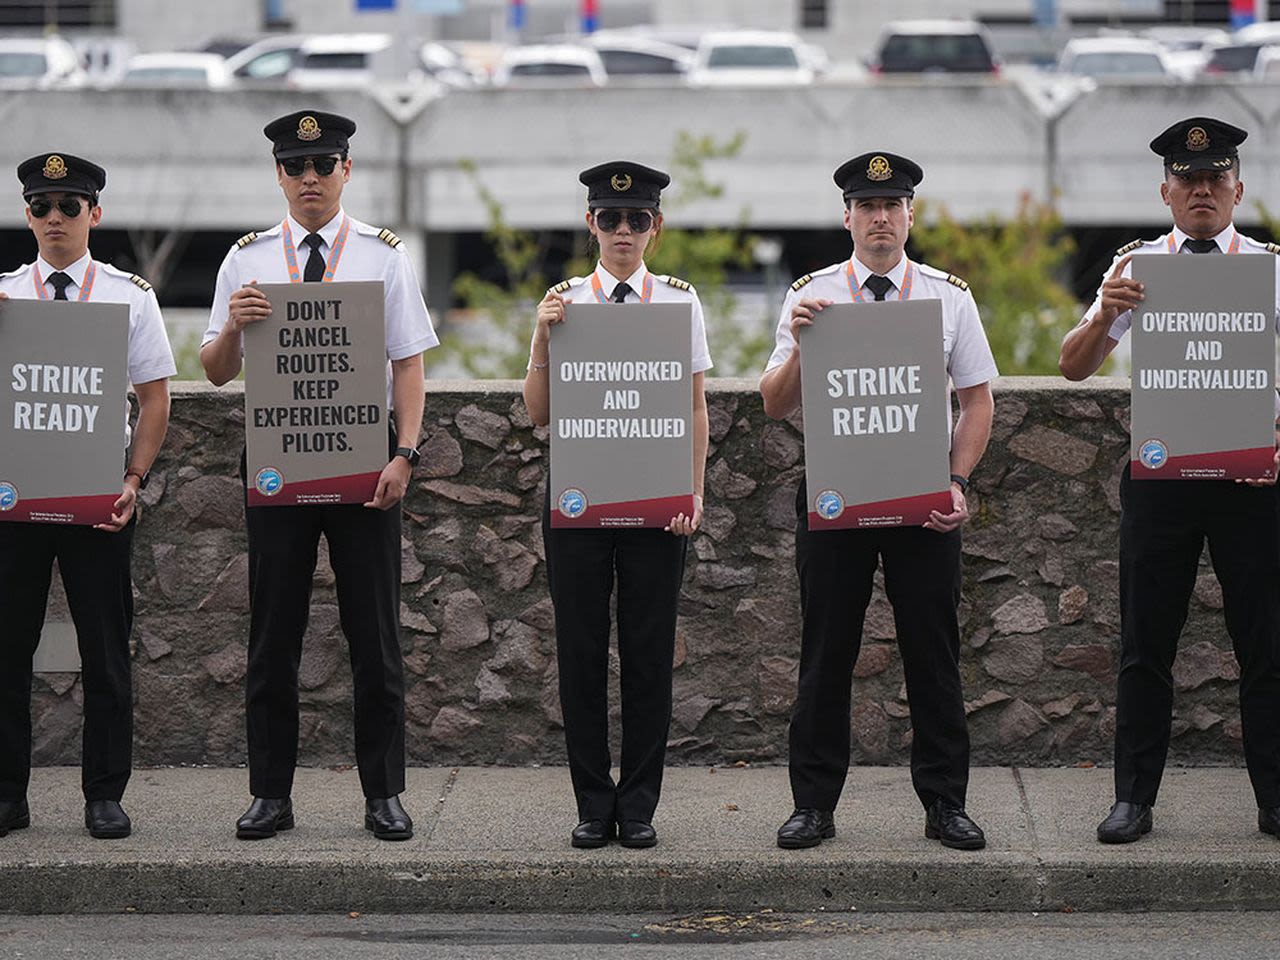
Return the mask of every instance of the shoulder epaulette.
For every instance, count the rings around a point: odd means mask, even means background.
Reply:
[[[970,288],[967,282],[953,274],[948,274],[946,280],[950,283],[962,290],[966,291]]]
[[[1280,244],[1270,242],[1264,245],[1268,253],[1276,254],[1280,254]]]
[[[690,284],[686,281],[669,275],[659,275],[658,279],[677,289],[684,290],[688,290],[692,289]]]
[[[378,238],[393,248],[398,249],[403,245],[403,241],[392,231],[384,228],[378,232]]]
[[[813,279],[813,274],[806,274],[806,275],[796,280],[791,286],[791,291],[798,291]]]
[[[573,283],[569,280],[565,280],[556,284],[550,288],[549,292],[558,294],[568,291],[571,287]]]
[[[1141,239],[1137,239],[1128,243],[1117,249],[1116,256],[1123,256],[1144,245],[1146,241]]]
[[[152,285],[147,280],[136,274],[130,274],[129,280],[144,291],[152,291]]]
[[[243,248],[256,240],[258,236],[257,232],[249,232],[236,241],[237,248]]]

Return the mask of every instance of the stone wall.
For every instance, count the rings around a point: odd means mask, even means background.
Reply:
[[[1128,385],[1114,380],[1079,386],[1030,377],[997,382],[995,436],[971,488],[974,519],[965,533],[962,667],[976,762],[1045,765],[1109,760],[1118,644],[1117,479],[1127,455]],[[431,384],[422,463],[405,504],[402,624],[407,673],[408,752],[417,764],[563,762],[551,604],[547,599],[539,525],[546,458],[545,433],[532,428],[513,382]],[[798,659],[798,597],[793,563],[794,493],[804,467],[798,422],[771,422],[764,415],[752,381],[710,381],[711,444],[706,521],[690,548],[676,655],[671,763],[785,762],[787,721],[795,692]],[[136,759],[139,764],[231,764],[244,762],[243,688],[247,626],[246,558],[238,464],[243,424],[241,391],[179,383],[174,390],[172,426],[149,488],[135,551],[137,621],[135,633]],[[1173,762],[1239,762],[1237,670],[1222,623],[1220,590],[1205,559],[1177,663]],[[301,677],[303,763],[336,764],[352,761],[350,679],[330,569],[322,552]],[[911,733],[891,610],[877,587],[855,673],[855,759],[864,762],[906,762]],[[47,674],[35,680],[36,758],[39,763],[77,762],[81,689],[76,675]]]

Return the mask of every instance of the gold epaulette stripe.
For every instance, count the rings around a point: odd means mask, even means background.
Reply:
[[[790,286],[793,291],[798,291],[812,280],[812,274],[806,274],[806,275],[798,279]]]
[[[1274,243],[1267,243],[1265,246],[1266,251],[1273,254],[1280,254],[1280,244]]]
[[[1130,242],[1119,248],[1116,252],[1116,256],[1122,256],[1142,246],[1146,241],[1138,239]]]
[[[970,288],[966,281],[950,273],[947,278],[948,282],[963,290],[967,291]]]
[[[255,232],[250,232],[245,235],[235,242],[238,248],[243,248],[257,239],[258,234]]]
[[[558,294],[568,291],[572,285],[571,281],[567,280],[564,280],[550,288],[549,292]]]
[[[143,290],[148,291],[152,290],[152,285],[142,277],[136,274],[132,274],[129,279],[137,286]]]
[[[669,285],[677,289],[684,290],[690,290],[691,286],[688,282],[672,276],[663,275],[659,278]]]
[[[403,242],[393,231],[383,228],[378,235],[379,239],[386,243],[393,248],[399,248]]]

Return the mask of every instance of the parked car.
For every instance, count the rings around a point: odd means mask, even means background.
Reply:
[[[873,73],[965,73],[994,74],[1000,71],[987,30],[974,21],[954,20],[907,20],[887,23],[881,31],[870,66]]]
[[[379,79],[404,80],[403,76],[394,76],[394,63],[393,38],[386,34],[315,35],[304,40],[298,52],[294,66],[286,76],[286,86],[303,90],[328,89],[346,89],[369,86]]]
[[[1159,43],[1164,50],[1166,62],[1171,70],[1182,79],[1189,80],[1201,73],[1213,48],[1229,42],[1229,35],[1225,30],[1209,27],[1181,26],[1158,26],[1142,31],[1141,36]]]
[[[503,87],[552,86],[579,86],[598,87],[607,84],[607,75],[600,57],[594,50],[579,45],[563,44],[540,44],[509,48],[503,55],[494,74],[493,85]]]
[[[729,31],[709,33],[703,36],[695,53],[693,63],[688,74],[688,82],[693,86],[798,86],[811,84],[815,77],[813,60],[805,45],[795,35],[783,32]]]
[[[1253,77],[1258,80],[1274,82],[1280,80],[1280,45],[1273,44],[1261,48],[1257,56]]]
[[[453,48],[442,43],[431,41],[423,44],[418,51],[419,65],[421,74],[432,78],[445,86],[458,89],[472,89],[487,82],[487,75],[483,70],[473,67]]]
[[[1175,77],[1163,47],[1153,40],[1134,37],[1096,37],[1072,39],[1066,44],[1059,59],[1058,68],[1059,73],[1083,77],[1117,79],[1170,79]]]
[[[68,42],[57,36],[41,38],[0,38],[0,89],[44,89],[60,87],[79,87],[85,82],[85,75],[75,50]]]
[[[1225,77],[1233,75],[1252,75],[1255,68],[1259,52],[1267,44],[1262,41],[1243,43],[1232,41],[1231,43],[1215,47],[1210,50],[1208,58],[1201,72],[1202,76],[1217,77]]]
[[[296,66],[306,37],[299,35],[280,35],[262,39],[246,47],[239,52],[227,58],[226,66],[238,86],[280,86],[284,84],[289,73]]]
[[[148,87],[222,89],[230,86],[230,77],[224,58],[215,54],[188,52],[138,54],[130,58],[126,71],[120,82],[121,87]]]
[[[693,52],[683,47],[635,35],[602,31],[587,38],[584,43],[598,54],[611,81],[620,77],[683,78],[693,63]]]

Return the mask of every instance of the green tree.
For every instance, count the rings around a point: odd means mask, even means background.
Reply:
[[[1075,247],[1055,209],[1023,193],[1014,218],[1005,221],[992,216],[972,224],[959,223],[941,205],[935,209],[923,200],[916,203],[916,223],[911,232],[911,244],[924,260],[967,280],[975,297],[998,368],[1003,375],[1055,375],[1062,339],[1081,315],[1081,306],[1060,279]]]
[[[545,276],[542,267],[549,249],[549,234],[515,229],[504,221],[501,204],[481,181],[473,163],[462,164],[486,210],[489,225],[485,235],[503,275],[502,282],[489,281],[469,271],[455,278],[453,290],[478,323],[449,332],[442,341],[441,359],[456,358],[469,376],[522,378],[524,374],[535,307],[549,286],[561,278]],[[654,273],[675,275],[695,285],[703,306],[710,344],[718,376],[759,369],[773,344],[768,318],[740,318],[738,300],[726,286],[729,269],[751,267],[756,237],[745,230],[749,210],[742,208],[737,227],[693,230],[664,226],[661,239],[645,260]],[[706,163],[738,155],[746,139],[741,133],[723,143],[681,131],[676,134],[669,166],[675,188],[664,197],[663,213],[678,223],[678,211],[701,200],[721,197],[724,188],[707,176]],[[588,234],[582,233],[576,255],[567,266],[568,275],[584,275],[594,268],[595,250]]]

